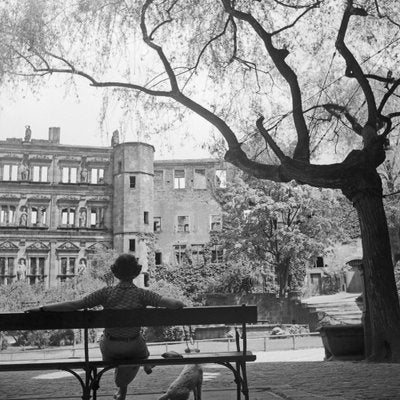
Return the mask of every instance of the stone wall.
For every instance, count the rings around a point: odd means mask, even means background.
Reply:
[[[205,298],[205,306],[239,305],[244,304],[257,306],[258,310],[258,321],[270,324],[302,324],[309,325],[310,330],[314,330],[316,326],[316,314],[310,313],[307,309],[302,307],[299,301],[287,298],[283,299],[276,298],[275,295],[267,293],[257,293],[253,294],[207,294]]]

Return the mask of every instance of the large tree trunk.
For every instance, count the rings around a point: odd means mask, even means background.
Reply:
[[[393,264],[391,255],[389,234],[382,199],[381,180],[375,171],[368,171],[368,173],[358,177],[357,184],[359,191],[352,191],[352,200],[358,214],[360,225],[363,251],[364,287],[364,300],[366,309],[364,325],[366,358],[371,361],[381,361],[400,362],[400,306],[395,281]]]

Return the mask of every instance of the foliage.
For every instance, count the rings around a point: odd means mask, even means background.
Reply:
[[[213,280],[207,288],[207,292],[220,293],[253,293],[259,291],[261,278],[257,267],[255,268],[256,262],[250,262],[245,258],[238,260],[228,260],[223,264],[224,268],[223,272],[215,276]]]
[[[88,272],[62,283],[56,287],[46,289],[42,283],[33,285],[22,281],[15,282],[10,285],[0,285],[0,303],[2,306],[1,312],[20,312],[27,308],[26,303],[45,304],[74,300],[87,294],[104,286],[103,281],[93,279]],[[43,330],[39,331],[9,331],[8,334],[13,336],[17,345],[45,347],[49,345],[68,344],[72,343],[72,331],[68,330],[46,331]]]
[[[212,264],[207,261],[207,256],[202,263],[193,263],[188,252],[187,256],[181,264],[177,265],[172,265],[164,264],[156,267],[154,272],[155,284],[164,284],[167,282],[174,287],[178,289],[178,294],[180,293],[194,304],[198,304],[201,302],[202,294],[208,291],[209,286],[214,282],[215,277],[219,275],[225,267],[219,264]]]
[[[217,191],[215,197],[221,206],[223,213],[223,230],[213,236],[216,241],[222,243],[227,252],[227,259],[247,260],[253,264],[253,270],[259,269],[258,273],[267,277],[276,276],[279,296],[285,296],[288,290],[301,290],[304,282],[306,268],[313,265],[317,256],[322,256],[335,241],[343,241],[347,236],[342,227],[340,195],[329,190],[320,190],[294,183],[283,184],[270,182],[266,183],[247,176],[237,176],[228,188]],[[252,273],[246,271],[250,279]],[[235,271],[241,271],[238,266]]]
[[[114,277],[110,269],[111,266],[119,255],[117,251],[113,249],[108,249],[106,250],[97,250],[94,254],[91,260],[90,272],[90,276],[94,278],[104,282],[107,286],[111,286],[114,281]]]
[[[342,290],[341,289],[340,282],[341,282],[340,273],[329,273],[325,272],[325,273],[322,277],[322,281],[321,294],[328,295],[337,293]]]

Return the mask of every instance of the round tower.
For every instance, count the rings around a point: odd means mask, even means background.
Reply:
[[[153,246],[153,177],[154,147],[145,143],[135,142],[130,142],[115,145],[113,155],[113,232],[114,248],[120,253],[133,253],[142,265],[142,272],[146,272],[149,266],[148,260],[151,255]],[[143,287],[143,273],[138,284]]]

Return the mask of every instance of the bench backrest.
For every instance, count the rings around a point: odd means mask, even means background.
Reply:
[[[21,330],[74,329],[116,327],[151,326],[181,325],[232,324],[257,323],[257,306],[240,306],[202,307],[185,308],[174,310],[159,308],[154,308],[127,310],[113,310],[57,312],[13,313],[6,313],[0,314],[0,331]]]

